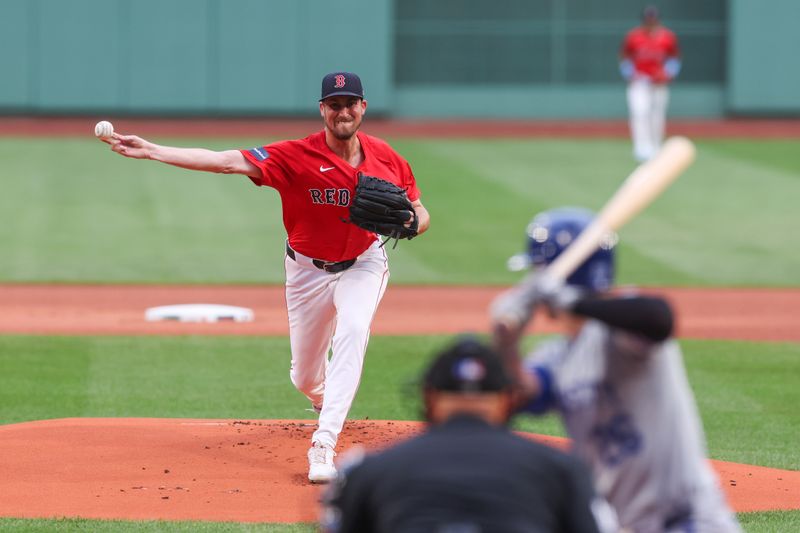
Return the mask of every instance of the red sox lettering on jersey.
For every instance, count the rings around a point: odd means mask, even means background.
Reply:
[[[326,204],[349,207],[351,194],[349,189],[337,189],[329,188],[324,190],[316,189],[309,189],[311,200],[313,204]]]
[[[285,141],[241,152],[263,172],[260,178],[251,178],[256,185],[274,187],[280,195],[283,205],[284,221],[290,246],[297,251],[310,257],[334,262],[346,260],[359,256],[375,241],[375,235],[354,225],[342,222],[348,218],[348,207],[360,172],[381,177],[407,190],[409,199],[413,202],[421,197],[414,176],[408,163],[383,141],[361,132],[357,133],[364,153],[364,162],[356,169],[334,154],[326,144],[323,131],[302,139]]]

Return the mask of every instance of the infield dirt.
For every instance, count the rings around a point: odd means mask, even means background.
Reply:
[[[288,335],[283,286],[228,286],[0,285],[0,333],[62,335]],[[678,320],[677,331],[678,337],[800,342],[800,331],[795,317],[800,316],[800,289],[746,289],[644,288],[643,292],[654,291],[667,297],[676,309]],[[372,332],[381,335],[442,334],[488,331],[487,305],[504,289],[500,287],[428,287],[394,286],[387,292],[375,318]],[[147,307],[187,303],[213,303],[246,307],[254,310],[255,321],[247,323],[220,322],[212,324],[144,321],[144,312]],[[545,315],[536,319],[537,331],[544,333],[556,331]]]

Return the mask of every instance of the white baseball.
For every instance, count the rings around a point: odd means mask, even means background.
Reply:
[[[105,139],[109,138],[113,135],[114,131],[113,126],[110,122],[106,121],[99,121],[95,126],[95,136],[101,139]]]

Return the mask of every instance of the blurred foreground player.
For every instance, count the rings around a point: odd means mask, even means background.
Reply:
[[[452,345],[436,357],[424,377],[425,416],[429,425],[425,433],[378,454],[363,457],[340,471],[339,479],[329,488],[323,518],[324,530],[328,532],[421,532],[464,533],[515,532],[598,532],[591,508],[593,494],[588,473],[578,461],[558,451],[513,434],[506,426],[512,406],[511,384],[499,358],[486,346],[466,337]]]
[[[608,292],[613,283],[615,235],[607,235],[606,242],[560,285],[539,272],[568,247],[591,221],[594,213],[580,208],[558,208],[537,215],[527,228],[528,251],[510,261],[516,268],[528,264],[535,272],[517,287],[498,297],[492,307],[496,345],[528,397],[523,409],[538,414],[553,408],[560,413],[577,455],[591,466],[596,492],[614,507],[623,531],[641,533],[671,532],[726,533],[741,531],[707,460],[704,433],[684,368],[680,348],[672,337],[673,315],[668,303],[660,297],[637,295],[616,295]],[[519,340],[535,309],[542,305],[560,320],[566,335],[539,344],[527,359],[520,360]]]

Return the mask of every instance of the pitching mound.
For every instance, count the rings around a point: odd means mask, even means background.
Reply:
[[[303,522],[316,521],[321,487],[306,482],[306,453],[314,424],[309,421],[241,421],[170,419],[61,419],[0,426],[0,516],[232,521],[243,522]],[[800,501],[800,473],[731,463],[713,462],[733,506],[738,511],[797,508]],[[349,421],[342,434],[339,448],[345,450],[358,444],[375,450],[420,432],[420,423],[387,421]],[[563,439],[526,435],[561,447],[567,444]]]

